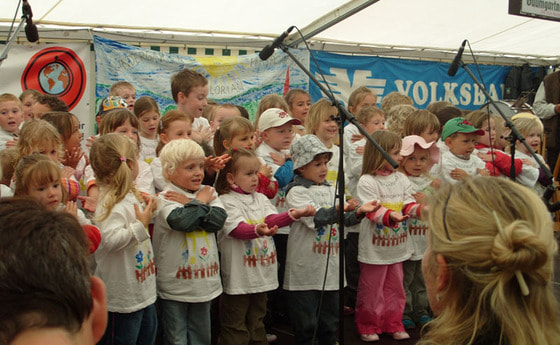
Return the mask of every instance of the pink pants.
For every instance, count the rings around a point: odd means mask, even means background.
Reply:
[[[402,317],[406,301],[406,297],[403,286],[403,272],[402,263],[398,263],[386,265],[377,265],[360,263],[360,277],[357,292],[357,299],[355,311],[355,323],[359,334],[388,333],[392,333],[404,331],[404,327],[402,323]]]

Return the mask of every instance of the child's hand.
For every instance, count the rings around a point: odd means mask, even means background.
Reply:
[[[356,153],[361,154],[359,155],[363,155],[365,151],[365,146],[360,146],[356,147]]]
[[[81,147],[76,147],[73,149],[69,150],[65,150],[65,156],[62,160],[62,163],[66,166],[72,167],[73,169],[77,169],[76,168],[81,159],[84,154],[84,153],[81,149]]]
[[[308,205],[304,207],[306,208],[300,209],[295,209],[291,211],[291,216],[296,219],[298,219],[302,217],[308,217],[313,216],[316,214],[316,210],[313,205]]]
[[[205,142],[209,142],[213,135],[212,130],[209,126],[203,129],[201,125],[197,130],[193,130],[190,135],[190,138],[200,144],[204,141]]]
[[[68,166],[64,166],[61,170],[61,177],[64,178],[68,179],[69,178],[72,176],[75,170],[75,169],[72,168]]]
[[[420,192],[412,194],[412,195],[416,201],[417,202],[421,204],[423,204],[427,201],[427,197],[424,193]]]
[[[227,154],[226,154],[219,156],[215,157],[213,156],[209,156],[204,158],[204,170],[207,171],[211,171],[215,173],[217,173],[222,169],[226,166],[224,165],[232,158]]]
[[[456,180],[460,180],[469,176],[464,170],[458,168],[454,168],[450,173],[450,177]]]
[[[363,135],[359,134],[353,134],[351,138],[351,143],[356,142],[362,139],[363,137]]]
[[[376,200],[372,200],[360,206],[356,212],[356,216],[360,217],[361,215],[377,211],[381,206]]]
[[[180,203],[184,205],[190,202],[193,199],[191,199],[184,195],[180,193],[173,191],[168,191],[164,194],[164,198],[167,200],[168,200]]]
[[[478,151],[477,156],[485,162],[491,162],[495,157],[490,153],[485,154]]]
[[[434,179],[430,184],[431,187],[435,189],[439,189],[441,185],[441,181],[438,177],[437,179]]]
[[[68,201],[65,207],[65,209],[64,211],[75,217],[77,220],[77,206],[76,202],[72,201]]]
[[[490,176],[490,172],[488,170],[484,169],[477,169],[478,174],[482,176]]]
[[[257,234],[260,236],[272,236],[276,234],[278,230],[278,226],[276,225],[271,228],[269,228],[267,224],[261,223],[263,224],[257,224],[255,229],[256,229]]]
[[[259,172],[263,175],[269,179],[272,177],[272,169],[269,165],[265,164],[262,164],[259,169]]]
[[[89,196],[78,196],[77,199],[81,201],[82,201],[82,208],[92,213],[95,213],[97,201],[96,198]]]
[[[407,215],[403,215],[399,212],[393,211],[391,211],[389,215],[389,218],[393,221],[398,223],[403,221],[409,218],[409,216]]]
[[[15,138],[6,142],[6,146],[7,150],[9,148],[15,147],[17,146],[17,142],[18,138]]]
[[[147,228],[151,219],[155,202],[153,198],[149,198],[149,199],[146,206],[141,212],[140,207],[138,204],[134,204],[134,207],[136,218],[137,219]]]
[[[286,158],[284,155],[273,152],[271,152],[270,155],[273,161],[276,165],[281,166],[285,163],[286,159]]]
[[[143,199],[147,206],[151,201],[152,212],[156,211],[158,206],[153,195],[142,193],[141,195]]]
[[[358,206],[359,202],[357,199],[353,198],[351,200],[350,198],[344,206],[344,212],[348,212],[352,211]]]
[[[86,147],[91,148],[91,147],[93,144],[98,138],[97,136],[93,135],[89,137],[86,140]]]
[[[214,194],[214,188],[213,188],[209,186],[204,186],[198,193],[196,197],[196,200],[201,203],[206,204],[207,204],[216,199],[216,197]]]

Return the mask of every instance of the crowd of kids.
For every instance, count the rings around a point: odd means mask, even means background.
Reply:
[[[211,344],[213,303],[219,297],[219,344],[267,344],[275,339],[268,320],[290,320],[296,344],[337,344],[339,279],[346,280],[344,314],[354,314],[355,328],[363,342],[376,342],[384,332],[398,340],[410,338],[406,330],[426,324],[432,320],[420,264],[427,245],[427,225],[421,217],[433,190],[477,174],[506,178],[514,173],[517,181],[541,194],[551,182],[539,164],[543,156],[533,157],[525,146],[518,142],[513,162],[505,142],[508,132],[500,118],[483,110],[466,113],[442,101],[418,111],[409,97],[395,92],[380,99],[372,89],[358,86],[347,100],[347,109],[398,165],[393,167],[354,124],[345,124],[344,136],[339,138],[338,110],[325,98],[312,103],[307,91],[293,88],[285,96],[267,95],[260,102],[253,122],[244,108],[231,104],[208,104],[208,80],[195,70],[183,69],[171,78],[171,91],[177,107],[161,115],[157,102],[149,96],[136,97],[134,85],[124,81],[112,85],[109,96],[101,101],[96,120],[98,134],[83,140],[78,117],[60,100],[29,89],[18,97],[11,94],[0,95],[0,127],[1,197],[28,196],[49,209],[69,213],[77,219],[89,240],[91,273],[104,281],[107,293],[108,326],[100,344],[154,344],[158,336],[163,344]],[[512,119],[532,150],[539,151],[544,128],[538,117],[524,112]],[[345,161],[346,202],[341,206],[335,198],[340,154]],[[345,277],[339,278],[340,246],[345,248]],[[337,224],[342,211],[346,232],[342,235]],[[339,151],[340,140],[344,141],[344,152]]]

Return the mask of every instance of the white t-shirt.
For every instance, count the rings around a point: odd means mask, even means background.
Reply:
[[[422,260],[425,251],[427,247],[427,239],[428,223],[418,219],[409,218],[407,221],[409,240],[412,245],[412,252],[409,260],[415,261]],[[411,176],[407,176],[412,186],[412,192],[414,193],[421,192],[428,195],[432,190],[430,186],[434,179],[430,176],[425,174],[417,177]]]
[[[159,141],[159,136],[156,137],[156,139],[151,139],[140,136],[140,159],[144,161],[149,164],[150,164],[152,160],[156,157],[156,149],[158,145]]]
[[[443,182],[454,183],[459,182],[451,177],[451,171],[457,168],[464,170],[468,175],[473,176],[478,175],[478,169],[485,169],[485,164],[483,160],[476,156],[476,152],[472,152],[468,160],[460,158],[455,155],[452,152],[448,151],[443,153],[442,153],[440,162],[435,169],[437,172],[437,176],[441,178]]]
[[[222,202],[228,215],[224,228],[218,235],[218,242],[221,254],[221,263],[224,292],[231,295],[255,293],[274,290],[278,287],[277,268],[277,257],[275,245],[272,237],[264,236],[249,240],[241,240],[230,236],[231,232],[242,222],[252,225],[264,223],[265,218],[269,215],[278,213],[276,209],[267,197],[260,193],[242,194],[232,191],[219,197]]]

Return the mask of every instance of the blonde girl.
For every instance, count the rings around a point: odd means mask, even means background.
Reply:
[[[368,141],[365,148],[362,173],[357,186],[357,196],[361,203],[376,199],[382,206],[377,211],[366,216],[370,221],[362,221],[359,236],[358,261],[360,262],[360,277],[358,286],[355,319],[356,326],[362,340],[368,342],[378,341],[380,333],[391,333],[395,340],[409,339],[409,335],[404,330],[402,319],[406,298],[403,286],[403,271],[402,262],[410,258],[411,252],[408,243],[408,228],[405,220],[410,217],[419,218],[421,207],[412,197],[412,185],[405,175],[398,171],[388,163],[380,152]],[[379,144],[397,163],[401,162],[401,140],[398,134],[388,131],[376,131],[371,135]]]
[[[156,150],[158,143],[158,129],[161,116],[157,102],[151,97],[147,96],[143,96],[134,101],[134,115],[138,118],[141,149],[140,150],[140,159],[145,161],[149,164],[152,159],[156,157]]]
[[[108,344],[119,343],[128,343],[132,344],[140,342],[153,344],[155,340],[157,321],[154,303],[156,299],[156,288],[154,254],[147,228],[156,205],[150,197],[142,198],[135,188],[135,180],[138,173],[138,151],[137,144],[122,134],[111,133],[102,136],[92,145],[90,156],[91,165],[95,174],[100,193],[94,219],[101,232],[102,242],[95,254],[97,264],[95,275],[101,278],[106,284],[109,319],[105,337]]]
[[[301,121],[302,125],[294,125],[293,128],[294,132],[300,136],[304,135],[304,126],[306,122],[306,118],[309,112],[310,108],[312,104],[310,96],[308,92],[302,89],[290,89],[284,97],[285,100],[288,105],[291,116]]]

